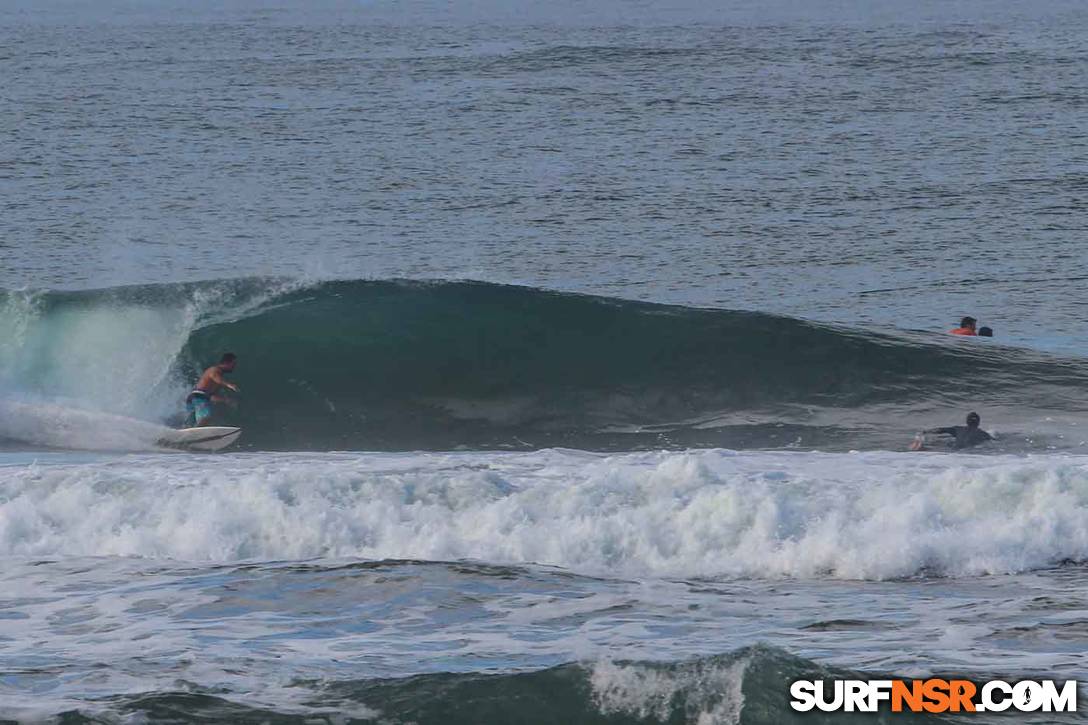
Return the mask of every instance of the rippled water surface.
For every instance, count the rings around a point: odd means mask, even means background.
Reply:
[[[792,679],[853,676],[1088,677],[1088,459],[1084,459],[1085,89],[1087,11],[1080,2],[763,3],[338,1],[276,2],[0,0],[0,719],[81,723],[783,723],[798,720],[785,701]],[[244,428],[239,446],[222,456],[163,452],[156,447],[198,371],[227,348],[239,353],[240,405],[221,420]],[[976,452],[902,453],[920,427],[956,424],[973,408],[999,439]],[[992,342],[941,335],[967,313],[996,329]]]
[[[1083,307],[1076,292],[1087,275],[1082,252],[1085,144],[1083,83],[1085,10],[1079,3],[924,3],[898,8],[843,2],[811,9],[790,3],[687,3],[623,3],[452,7],[433,3],[195,4],[7,4],[0,11],[0,71],[5,78],[3,205],[1,286],[99,287],[111,284],[259,274],[476,278],[655,300],[752,309],[885,327],[945,329],[962,314],[976,314],[1008,341],[1083,350]]]

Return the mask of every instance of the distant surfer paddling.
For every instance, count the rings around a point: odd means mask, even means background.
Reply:
[[[961,318],[959,327],[951,330],[949,334],[961,336],[977,336],[976,328],[977,322],[975,318],[968,316]]]
[[[235,370],[237,357],[234,353],[224,353],[219,362],[205,370],[186,399],[186,410],[188,415],[184,427],[198,427],[205,426],[213,415],[213,404],[224,404],[235,406],[237,401],[219,394],[225,389],[238,393],[240,388],[223,377]]]
[[[952,436],[950,447],[956,450],[960,450],[978,445],[985,442],[994,440],[992,435],[980,428],[981,419],[978,413],[972,412],[967,415],[965,426],[942,427],[925,430],[915,439],[910,448],[915,451],[924,449],[925,445],[924,435],[928,434]]]

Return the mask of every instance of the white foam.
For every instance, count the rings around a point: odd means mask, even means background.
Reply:
[[[177,379],[179,357],[194,330],[206,325],[237,319],[266,308],[282,294],[306,287],[309,282],[286,280],[257,284],[250,280],[228,281],[165,291],[143,300],[137,295],[110,294],[108,290],[88,293],[82,299],[68,298],[58,304],[43,292],[28,290],[0,292],[0,437],[65,448],[147,450],[147,431],[132,419],[159,420],[182,413],[182,401],[191,381]]]
[[[48,309],[40,292],[3,293],[0,308],[0,331],[11,329],[14,333],[0,349],[0,388],[7,398],[15,395],[70,399],[87,406],[121,415],[159,414],[170,408],[176,394],[169,390],[169,374],[194,325],[197,312],[192,302],[155,306],[116,302],[106,298],[84,305],[70,304],[57,309]]]
[[[734,725],[739,722],[744,702],[742,687],[748,659],[744,658],[727,664],[710,661],[701,661],[664,668],[635,664],[620,664],[605,660],[595,663],[591,669],[590,680],[595,702],[602,714],[634,716],[641,720],[669,721],[677,702],[678,696],[682,697],[685,707],[685,720],[700,725]]]
[[[681,577],[774,577],[878,579],[930,573],[955,576],[1023,571],[1067,560],[1088,560],[1088,456],[990,457],[964,455],[689,452],[604,456],[568,451],[547,451],[530,454],[256,454],[225,456],[143,456],[74,465],[0,466],[0,555],[125,555],[207,561],[325,557],[401,558],[551,564],[590,574]]]
[[[60,448],[97,451],[156,451],[158,441],[174,430],[162,425],[128,417],[79,408],[76,403],[62,404],[54,402],[24,402],[0,399],[0,438],[23,441],[39,445]]]

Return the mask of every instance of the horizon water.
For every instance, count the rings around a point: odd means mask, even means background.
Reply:
[[[0,721],[93,723],[813,722],[788,710],[790,680],[860,675],[1088,678],[1088,480],[1083,240],[1085,9],[1075,2],[1011,3],[606,3],[234,2],[0,2],[0,128],[0,467]],[[219,455],[161,452],[154,444],[164,427],[177,425],[192,376],[227,348],[238,353],[240,444]],[[973,408],[998,440],[971,452],[904,452],[918,429],[958,423]],[[943,334],[968,313],[996,330],[994,340],[957,340]]]

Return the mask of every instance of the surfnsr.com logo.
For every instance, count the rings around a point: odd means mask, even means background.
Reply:
[[[815,709],[827,712],[876,712],[887,706],[891,712],[937,713],[954,712],[1076,712],[1078,683],[1074,680],[1060,682],[1053,680],[1024,680],[1013,682],[992,680],[979,685],[967,680],[932,679],[920,680],[796,680],[790,686],[791,706],[794,711],[805,712]]]

